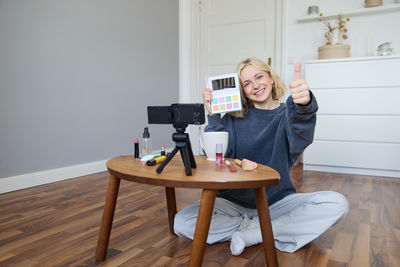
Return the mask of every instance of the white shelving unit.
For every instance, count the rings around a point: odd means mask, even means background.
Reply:
[[[317,100],[319,106],[314,141],[305,151],[303,161],[305,170],[344,173],[350,173],[364,175],[384,176],[400,178],[400,107],[398,103],[400,96],[400,77],[398,73],[400,66],[400,56],[382,56],[380,57],[366,57],[307,61],[305,65],[305,77]]]
[[[353,10],[341,12],[341,13],[344,17],[351,16],[351,17],[365,15],[369,14],[388,13],[393,12],[400,11],[400,4],[396,2],[396,4],[387,5],[375,7],[358,9],[357,10]],[[310,15],[302,17],[298,19],[297,18],[297,22],[306,22],[319,20],[321,18],[318,13],[318,15]],[[339,13],[331,14],[324,14],[323,12],[324,18],[329,19],[336,18],[338,14]]]

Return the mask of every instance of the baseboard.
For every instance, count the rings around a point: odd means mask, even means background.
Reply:
[[[376,176],[389,177],[396,178],[400,178],[400,171],[385,170],[375,169],[352,168],[346,167],[326,166],[322,165],[318,165],[304,164],[304,170],[313,171],[327,172],[338,173],[352,174],[361,175]]]
[[[101,161],[93,162],[54,169],[36,172],[32,173],[9,177],[4,178],[0,179],[0,194],[13,191],[36,186],[50,183],[69,179],[104,171],[106,171],[106,159]]]

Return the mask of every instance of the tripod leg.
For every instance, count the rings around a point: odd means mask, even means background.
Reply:
[[[170,160],[174,157],[178,150],[178,149],[179,148],[175,147],[165,160],[160,164],[161,165],[157,167],[156,171],[157,173],[161,173],[166,165],[167,165]]]
[[[187,136],[187,140],[188,154],[190,162],[191,168],[195,168],[197,167],[196,164],[193,153],[190,140],[189,137],[190,136]]]
[[[191,167],[191,163],[189,158],[189,154],[187,144],[185,144],[185,146],[180,147],[180,151],[185,167],[187,177],[192,175]]]

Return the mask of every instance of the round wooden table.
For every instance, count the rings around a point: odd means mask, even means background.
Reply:
[[[259,164],[255,170],[249,171],[244,171],[240,168],[235,172],[230,172],[226,166],[216,166],[215,161],[209,161],[203,156],[195,156],[197,168],[192,169],[192,176],[186,176],[185,169],[181,158],[177,156],[171,160],[160,174],[156,173],[156,166],[144,166],[140,161],[134,160],[134,156],[119,156],[107,161],[107,167],[110,175],[108,188],[99,235],[96,253],[96,260],[104,260],[106,256],[120,183],[121,179],[139,183],[161,186],[165,186],[170,232],[174,235],[174,218],[177,211],[175,193],[175,187],[202,189],[202,193],[199,211],[190,259],[189,266],[201,266],[202,262],[217,190],[226,189],[253,188],[255,195],[261,229],[266,260],[268,266],[278,266],[274,242],[265,187],[279,184],[280,176],[278,172],[269,167]]]

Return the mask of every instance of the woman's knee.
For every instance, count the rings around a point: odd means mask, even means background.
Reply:
[[[184,236],[191,237],[194,233],[194,232],[196,225],[199,206],[199,202],[195,202],[185,207],[175,215],[174,222],[174,229],[175,233],[179,236]]]
[[[240,225],[244,218],[245,214],[245,208],[239,206],[224,199],[216,198],[212,217],[209,232],[207,243],[212,243],[229,240],[233,232],[239,229]],[[185,207],[175,215],[174,228],[175,233],[179,236],[185,236],[191,238],[193,238],[196,226],[200,201],[192,203]]]
[[[179,236],[185,236],[190,237],[190,235],[193,235],[195,227],[195,224],[190,223],[190,221],[185,220],[182,215],[178,213],[175,215],[174,224],[174,232]]]
[[[346,198],[343,194],[337,192],[331,191],[321,191],[320,193],[319,191],[316,197],[318,202],[333,203],[334,205],[330,208],[334,209],[334,212],[338,214],[343,219],[347,214],[349,210],[349,206],[348,202]]]
[[[340,193],[334,192],[336,196],[336,201],[338,204],[338,209],[341,213],[341,219],[345,219],[344,218],[347,214],[349,210],[349,204],[345,196]]]

